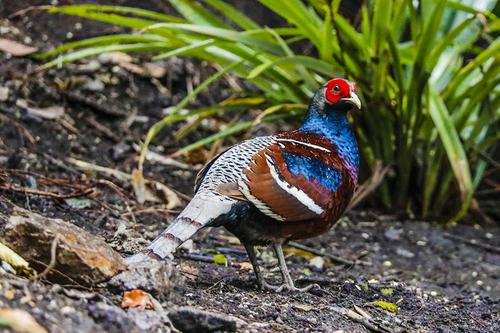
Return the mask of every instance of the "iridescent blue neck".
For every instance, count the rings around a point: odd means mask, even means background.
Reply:
[[[306,133],[315,133],[323,136],[336,145],[339,153],[348,163],[351,167],[355,168],[356,175],[359,172],[359,153],[356,139],[347,118],[347,111],[335,109],[335,107],[329,105],[319,109],[318,104],[313,102],[309,109],[306,117],[299,131]]]

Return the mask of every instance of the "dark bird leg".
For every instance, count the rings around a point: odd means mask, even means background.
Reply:
[[[264,286],[265,282],[257,262],[257,259],[254,247],[255,246],[251,245],[244,244],[246,251],[253,268],[257,281],[257,283],[260,289],[263,289],[263,284]]]
[[[271,286],[273,290],[279,292],[285,289],[292,291],[303,292],[308,292],[311,288],[316,287],[320,287],[316,284],[312,284],[307,286],[303,288],[299,288],[295,287],[293,280],[291,277],[287,267],[282,248],[281,244],[273,244],[273,248],[276,254],[281,272],[283,277],[283,284],[280,286]]]
[[[276,292],[280,292],[284,290],[296,291],[301,292],[305,292],[309,291],[312,287],[320,287],[316,284],[312,284],[307,286],[303,288],[299,288],[295,287],[294,283],[291,277],[286,264],[282,249],[281,244],[276,244],[272,246],[278,259],[281,275],[282,273],[283,283],[280,285],[272,285],[266,282],[263,276],[257,261],[255,250],[253,245],[248,245],[244,245],[255,274],[259,288],[263,290],[271,290]]]
[[[257,261],[257,258],[254,247],[253,245],[248,245],[244,244],[245,248],[247,252],[248,256],[253,268],[257,281],[258,287],[262,290],[268,290],[279,291],[283,290],[283,287],[281,286],[272,285],[266,282],[261,271]]]

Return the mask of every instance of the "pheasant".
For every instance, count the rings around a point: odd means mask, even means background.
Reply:
[[[130,264],[152,259],[162,260],[168,257],[184,242],[202,228],[223,226],[237,237],[245,247],[260,288],[278,291],[285,290],[304,291],[313,286],[300,289],[295,286],[287,268],[281,245],[288,241],[313,237],[328,231],[341,217],[352,197],[357,183],[359,164],[359,154],[356,140],[347,118],[347,112],[354,108],[361,109],[361,103],[356,93],[356,85],[342,78],[337,78],[329,81],[316,92],[310,104],[304,121],[299,129],[274,135],[257,137],[233,146],[217,156],[202,168],[195,181],[195,195],[186,207],[169,227],[164,231],[144,250],[127,259]],[[264,280],[256,259],[255,246],[271,245],[277,257],[284,282],[278,286],[269,284]]]

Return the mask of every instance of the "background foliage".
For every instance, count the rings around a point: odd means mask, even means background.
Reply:
[[[143,151],[163,126],[194,116],[202,119],[221,112],[232,112],[251,107],[261,107],[263,121],[302,115],[317,87],[331,77],[343,76],[357,82],[364,106],[364,112],[352,115],[360,146],[365,170],[374,169],[378,161],[393,168],[373,196],[383,206],[402,208],[427,218],[455,207],[459,194],[461,207],[451,220],[455,221],[466,213],[486,168],[486,157],[494,149],[499,138],[499,121],[500,42],[496,37],[500,28],[500,20],[491,12],[497,1],[370,0],[365,2],[356,20],[351,22],[339,14],[340,0],[290,0],[286,1],[264,0],[258,1],[287,22],[283,27],[271,28],[260,25],[222,0],[168,0],[181,17],[134,8],[93,5],[75,5],[51,8],[50,12],[74,15],[134,29],[132,33],[103,36],[66,44],[41,56],[46,59],[56,56],[42,67],[45,68],[112,51],[155,53],[153,60],[177,56],[193,57],[221,65],[223,69],[200,85],[179,104],[171,114],[152,127],[147,135]],[[229,72],[250,81],[260,92],[257,96],[246,97],[191,111],[187,114],[179,113],[199,92]],[[218,139],[250,128],[254,121],[240,123],[184,148],[182,152],[193,150]],[[144,160],[144,152],[140,160],[140,171]]]

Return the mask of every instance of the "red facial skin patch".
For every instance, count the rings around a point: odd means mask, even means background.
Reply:
[[[342,98],[348,97],[350,93],[351,89],[350,84],[346,80],[342,79],[334,79],[327,82],[326,87],[325,96],[328,102],[332,103],[336,103]],[[356,91],[356,87],[354,84],[353,90]]]

